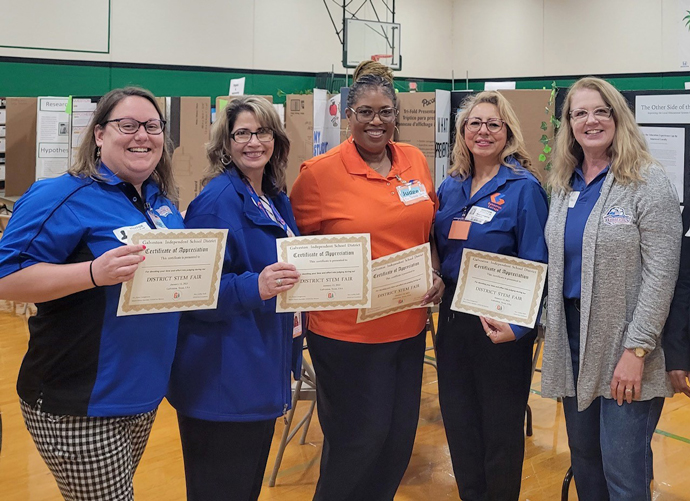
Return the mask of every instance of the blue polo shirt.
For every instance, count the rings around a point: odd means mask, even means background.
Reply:
[[[434,233],[441,264],[441,270],[446,286],[452,290],[456,285],[463,252],[465,248],[491,252],[539,262],[547,262],[547,250],[544,234],[544,228],[548,214],[548,203],[546,193],[536,178],[513,160],[514,170],[504,164],[500,167],[498,173],[471,197],[472,176],[463,180],[456,177],[447,177],[438,189],[439,207],[435,220]],[[472,207],[487,209],[493,213],[492,220],[482,223],[472,222],[467,240],[456,240],[447,238],[454,219],[465,219]],[[532,330],[526,327],[510,325],[518,339]]]
[[[156,408],[165,394],[175,351],[179,314],[175,313],[116,316],[121,286],[117,284],[83,291],[37,305],[38,314],[29,320],[30,339],[27,353],[20,369],[17,387],[20,398],[33,406],[40,398],[43,412],[61,415],[94,416],[125,416],[147,412]],[[178,210],[160,191],[154,182],[146,181],[141,188],[144,201],[131,184],[123,181],[102,165],[103,181],[66,174],[56,178],[36,182],[17,203],[0,243],[0,278],[39,263],[63,264],[89,261],[123,244],[118,237],[123,228],[144,224],[153,229],[155,225],[146,214],[147,207],[169,228],[183,228],[183,220]]]
[[[581,297],[582,242],[584,229],[592,210],[599,198],[601,189],[609,169],[608,166],[587,185],[580,165],[575,170],[571,182],[572,189],[565,227],[564,248],[564,278],[563,293],[565,298],[572,299]]]

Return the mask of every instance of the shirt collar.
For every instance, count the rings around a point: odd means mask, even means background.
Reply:
[[[573,175],[579,177],[582,183],[586,185],[582,169],[582,165],[579,164],[575,167]],[[607,165],[591,182],[590,184],[598,181],[605,177],[609,171],[611,165]]]
[[[349,139],[340,144],[340,153],[341,159],[348,173],[356,175],[362,175],[372,179],[381,179],[380,175],[370,168],[362,158],[353,142]],[[387,145],[391,153],[392,159],[392,167],[386,178],[393,178],[397,175],[400,175],[412,167],[408,159],[397,144],[391,141]]]
[[[121,179],[109,168],[101,161],[98,166],[99,181],[103,182],[106,184],[114,186],[122,184],[131,184]],[[156,193],[160,192],[159,191],[157,184],[148,177],[142,184],[142,193],[145,199]]]

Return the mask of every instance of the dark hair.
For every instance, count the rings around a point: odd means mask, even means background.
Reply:
[[[271,197],[286,191],[286,170],[290,144],[281,120],[273,105],[264,98],[256,96],[240,96],[231,100],[224,109],[218,112],[216,122],[212,125],[210,141],[206,145],[207,156],[209,163],[202,184],[206,183],[226,170],[235,167],[231,160],[229,143],[232,139],[230,135],[239,114],[246,111],[254,115],[261,126],[271,129],[274,134],[274,148],[272,156],[265,167],[262,183],[262,190]],[[238,169],[238,174],[243,175]]]
[[[380,91],[392,100],[394,108],[397,104],[396,94],[393,83],[393,71],[388,67],[376,61],[370,60],[365,60],[360,63],[355,70],[353,76],[354,82],[350,87],[347,99],[347,107],[352,109],[364,92],[371,89],[380,89]]]
[[[69,173],[76,176],[90,177],[98,180],[102,179],[99,169],[100,162],[97,155],[97,147],[94,134],[96,127],[104,127],[112,111],[120,102],[129,97],[140,97],[149,101],[155,108],[161,120],[165,120],[161,110],[152,93],[145,89],[137,87],[127,87],[112,90],[100,99],[93,116],[87,127],[82,133],[82,141],[78,149],[75,163],[69,168]],[[151,176],[164,194],[173,201],[177,201],[177,189],[174,181],[172,165],[172,156],[173,146],[166,131],[161,158]],[[118,166],[107,166],[111,169]]]

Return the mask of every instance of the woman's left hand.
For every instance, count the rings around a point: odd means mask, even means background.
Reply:
[[[644,358],[637,357],[632,350],[625,349],[615,369],[613,378],[610,384],[612,398],[616,400],[619,406],[625,401],[631,403],[639,398],[641,394],[641,381],[645,362]]]
[[[440,303],[442,297],[445,289],[445,285],[443,281],[439,276],[434,273],[433,276],[433,284],[431,288],[426,293],[423,299],[421,304],[422,306],[426,305],[430,303],[436,304]]]
[[[486,318],[480,315],[480,319],[486,334],[494,344],[498,344],[511,341],[515,341],[516,337],[508,323]]]

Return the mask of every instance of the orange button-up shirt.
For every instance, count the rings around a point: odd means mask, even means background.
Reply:
[[[389,143],[392,159],[392,168],[385,178],[369,167],[360,156],[354,144],[348,140],[326,153],[304,163],[291,192],[291,200],[296,221],[302,235],[319,235],[361,233],[370,233],[372,260],[428,242],[431,229],[438,203],[429,169],[425,157],[416,147],[402,143]],[[426,322],[426,309],[416,308],[357,324],[357,309],[309,312],[309,329],[313,332],[329,338],[360,343],[382,343],[410,338],[421,332]],[[408,206],[402,202],[396,188],[412,180],[419,180],[425,187],[430,198]]]

